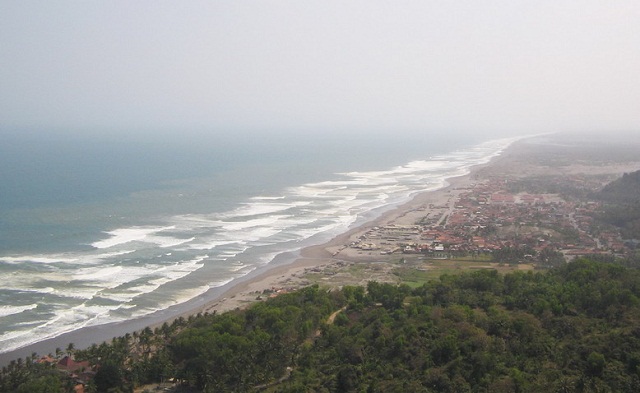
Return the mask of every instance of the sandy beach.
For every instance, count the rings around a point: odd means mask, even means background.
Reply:
[[[268,265],[221,287],[215,288],[204,294],[183,304],[177,305],[141,318],[117,323],[88,327],[71,332],[12,351],[0,354],[0,364],[5,364],[16,358],[29,356],[35,352],[40,355],[55,353],[56,348],[64,349],[72,342],[77,349],[87,347],[94,343],[99,343],[149,326],[154,327],[177,318],[207,312],[222,312],[246,306],[260,298],[301,287],[310,283],[303,276],[311,269],[320,268],[347,261],[368,261],[373,259],[369,254],[361,255],[345,246],[350,243],[374,227],[384,225],[411,225],[416,219],[430,214],[437,209],[441,215],[443,207],[452,208],[456,195],[472,183],[479,169],[502,161],[509,157],[515,146],[511,145],[501,156],[495,158],[488,164],[474,167],[469,174],[447,180],[448,185],[443,188],[418,194],[408,202],[399,206],[385,208],[377,218],[361,224],[337,236],[325,243],[311,246],[301,249],[298,254],[282,255]]]
[[[537,150],[536,146],[529,144],[525,140],[513,144],[500,155],[487,164],[476,166],[466,175],[448,179],[446,187],[418,194],[408,202],[396,207],[390,206],[374,219],[360,224],[324,243],[303,248],[297,254],[281,255],[268,265],[221,287],[215,288],[197,298],[141,318],[117,323],[84,328],[10,352],[0,354],[0,363],[5,364],[16,358],[28,356],[35,352],[41,355],[55,352],[57,348],[65,349],[70,342],[77,348],[87,347],[149,326],[154,327],[179,317],[186,317],[202,312],[222,312],[238,308],[280,292],[293,290],[310,283],[305,276],[311,269],[321,269],[337,264],[378,261],[381,252],[366,252],[347,246],[361,238],[372,228],[391,225],[402,226],[411,226],[425,217],[430,217],[434,220],[441,220],[453,211],[459,194],[468,190],[474,184],[495,174],[533,174],[537,171],[549,172],[554,170],[526,158],[527,154]],[[625,165],[594,168],[577,163],[571,166],[562,166],[562,171],[588,171],[592,173],[598,169],[608,173],[620,173],[636,167],[638,162]]]
[[[400,206],[389,209],[373,220],[357,226],[323,244],[315,245],[303,249],[296,255],[282,255],[270,264],[228,284],[214,289],[194,299],[144,317],[128,321],[97,326],[92,326],[71,332],[9,352],[0,354],[0,364],[5,364],[16,358],[29,356],[34,352],[43,355],[56,352],[56,348],[64,349],[72,342],[76,348],[87,347],[94,343],[99,343],[130,332],[143,329],[148,326],[155,327],[179,317],[186,317],[202,312],[223,312],[248,305],[266,292],[277,292],[295,289],[308,284],[304,277],[305,272],[312,268],[322,267],[347,260],[361,261],[370,259],[369,255],[359,255],[344,247],[374,226],[394,224],[401,225],[414,222],[417,217],[429,214],[429,206],[443,206],[453,203],[456,193],[472,181],[473,175],[480,167],[475,167],[469,175],[448,179],[446,187],[416,195],[412,200]],[[511,147],[500,156],[494,159],[488,166],[508,156]]]
[[[238,282],[232,283],[217,296],[201,306],[189,309],[179,315],[185,317],[201,312],[222,312],[242,307],[253,302],[265,292],[291,290],[310,283],[304,277],[312,269],[324,268],[347,262],[372,262],[389,259],[380,256],[380,252],[364,253],[348,246],[359,239],[373,228],[392,225],[399,226],[412,226],[422,218],[431,216],[441,221],[455,209],[455,204],[460,194],[466,192],[476,183],[493,176],[529,176],[538,174],[557,175],[587,174],[592,175],[607,174],[614,177],[640,168],[640,162],[612,162],[605,165],[589,163],[579,161],[571,164],[552,167],[542,164],[540,153],[544,151],[538,144],[530,144],[526,138],[513,144],[487,164],[474,166],[467,175],[447,179],[447,185],[439,189],[417,194],[409,201],[399,206],[387,209],[374,219],[358,225],[324,243],[303,248],[298,255],[280,263],[274,263],[262,270],[249,275]]]
[[[309,284],[304,278],[304,274],[312,268],[320,268],[343,262],[352,262],[375,261],[377,254],[372,253],[360,254],[354,249],[346,246],[355,241],[372,228],[390,225],[402,226],[407,225],[414,225],[420,218],[434,213],[443,215],[442,206],[452,210],[458,194],[464,191],[473,183],[476,173],[482,168],[503,159],[510,154],[505,151],[501,156],[494,159],[491,163],[475,167],[468,175],[447,179],[448,185],[443,188],[418,194],[408,202],[384,212],[379,217],[359,225],[337,236],[325,243],[306,247],[300,250],[300,255],[291,262],[272,267],[267,270],[231,287],[223,293],[221,298],[215,300],[200,309],[188,311],[184,316],[199,312],[222,312],[244,306],[254,301],[264,291],[278,290],[283,291]]]

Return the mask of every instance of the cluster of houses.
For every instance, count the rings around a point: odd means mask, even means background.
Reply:
[[[378,251],[382,254],[403,253],[420,253],[436,258],[447,258],[464,253],[490,253],[506,247],[527,247],[539,253],[545,249],[561,252],[567,257],[600,253],[623,252],[625,247],[618,233],[613,231],[594,234],[592,217],[601,207],[598,203],[592,202],[579,203],[566,201],[555,194],[510,193],[506,191],[506,181],[494,179],[473,186],[460,192],[452,210],[438,209],[445,217],[423,221],[418,224],[408,226],[390,225],[382,227],[374,227],[348,246],[365,251]]]
[[[88,361],[83,361],[79,362],[74,360],[71,356],[67,355],[59,359],[49,356],[44,356],[37,360],[37,363],[49,365],[59,371],[68,375],[74,383],[73,392],[76,393],[85,393],[85,387],[88,383],[96,374],[95,369],[90,365]]]

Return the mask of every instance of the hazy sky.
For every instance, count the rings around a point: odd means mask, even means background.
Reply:
[[[31,128],[45,129],[68,128],[83,130],[199,129],[216,130],[428,129],[541,131],[622,129],[640,131],[640,1],[543,0],[527,1],[398,1],[264,1],[38,1],[0,0],[0,129]]]

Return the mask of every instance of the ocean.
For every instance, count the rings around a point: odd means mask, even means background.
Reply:
[[[78,329],[142,317],[187,301],[241,277],[272,262],[278,255],[293,255],[304,246],[321,243],[418,193],[445,187],[447,178],[466,174],[472,166],[487,162],[519,138],[459,133],[445,133],[297,135],[293,133],[207,135],[195,133],[180,136],[91,136],[41,132],[23,134],[15,133],[4,136],[0,152],[0,354]]]

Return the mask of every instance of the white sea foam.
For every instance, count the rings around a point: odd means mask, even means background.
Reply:
[[[210,285],[201,285],[196,287],[184,289],[167,297],[165,297],[154,307],[150,307],[145,309],[141,309],[132,316],[134,317],[138,317],[150,314],[157,311],[164,310],[172,306],[183,303],[204,294],[217,284],[213,283]],[[233,281],[234,278],[229,278],[227,282]]]
[[[313,188],[327,189],[331,190],[346,189],[351,186],[355,186],[359,185],[358,180],[341,180],[337,181],[327,181],[312,183],[308,183],[304,185],[304,187]]]
[[[320,187],[316,187],[309,185],[301,185],[303,186],[293,187],[288,190],[291,194],[297,197],[302,197],[311,199],[320,198],[331,191],[331,189],[324,188]]]
[[[69,293],[70,295],[87,299],[98,297],[127,302],[137,296],[155,290],[164,284],[181,278],[202,267],[202,263],[209,255],[195,257],[194,259],[172,263],[171,265],[159,266],[155,264],[146,264],[142,266],[115,266],[104,268],[85,268],[73,276],[73,281],[86,282],[91,286],[74,288]],[[118,289],[124,285],[142,279],[148,282],[133,287]]]
[[[239,264],[233,264],[230,268],[229,270],[233,272],[236,272],[246,268],[247,266],[241,263]]]
[[[234,277],[230,277],[232,278],[229,278],[217,281],[211,282],[209,283],[208,288],[209,289],[223,286],[231,282],[236,278]]]
[[[0,306],[0,317],[4,317],[15,314],[19,314],[25,311],[31,310],[37,308],[38,304],[29,304],[31,305],[19,306]]]
[[[89,281],[94,282],[98,281],[103,282],[114,282],[115,278],[125,269],[121,266],[117,266],[105,267],[101,267],[89,268],[83,269],[72,276],[71,279],[77,281]]]
[[[109,312],[110,307],[92,307],[78,306],[70,309],[59,310],[53,318],[43,323],[38,326],[27,329],[16,329],[1,335],[0,336],[0,342],[2,342],[2,352],[6,352],[40,341],[58,336],[65,333],[73,331],[88,325],[102,315]]]
[[[7,352],[11,351],[30,344],[35,343],[47,337],[42,337],[34,336],[31,329],[12,329],[12,330],[0,335],[0,343],[2,343],[2,348],[0,351],[0,353]]]
[[[256,196],[249,199],[253,200],[281,200],[286,198],[286,196]]]
[[[32,297],[47,293],[47,307],[54,309],[56,316],[34,328],[24,331],[17,327],[14,332],[0,335],[1,352],[86,326],[110,322],[128,313],[140,316],[195,298],[211,288],[221,286],[270,262],[279,254],[296,250],[300,242],[343,231],[353,225],[364,214],[385,205],[399,203],[415,193],[439,188],[447,184],[445,179],[468,173],[472,165],[488,162],[514,140],[501,140],[479,145],[473,148],[411,162],[386,170],[337,173],[334,178],[286,188],[273,196],[265,195],[250,197],[246,202],[226,211],[207,214],[186,214],[166,218],[166,222],[155,226],[141,225],[120,228],[105,232],[104,239],[92,242],[93,250],[68,253],[1,257],[1,262],[27,268],[3,273],[4,288],[18,294],[27,289]],[[33,309],[28,306],[0,306],[0,315],[14,315]],[[214,279],[191,274],[205,267]],[[20,321],[30,327],[38,321]]]
[[[38,320],[37,320],[22,322],[17,323],[13,326],[20,327],[35,327],[40,325],[46,322],[48,320],[42,319]],[[17,329],[20,330],[22,329]],[[1,343],[1,339],[0,341]]]
[[[182,215],[171,217],[171,220],[175,227],[191,229],[192,230],[204,228],[209,228],[213,226],[217,226],[219,219],[218,215],[212,214],[186,214]]]
[[[140,296],[154,292],[163,285],[183,277],[203,266],[203,265],[192,266],[191,267],[181,266],[173,269],[169,269],[162,271],[162,276],[155,278],[146,277],[147,281],[143,282],[139,284],[124,288],[117,287],[99,292],[98,296],[101,298],[116,301],[122,304],[127,304]]]
[[[34,263],[51,265],[62,264],[69,264],[71,265],[80,264],[84,265],[94,263],[98,263],[111,258],[135,252],[135,250],[122,250],[112,252],[93,255],[89,254],[79,254],[75,255],[71,254],[59,255],[54,254],[42,255],[27,255],[7,257],[0,258],[0,261],[13,264]]]
[[[287,215],[273,215],[269,216],[243,221],[220,221],[219,223],[222,229],[226,231],[243,231],[249,228],[258,227],[266,227],[274,225],[281,220],[289,217],[291,217]]]
[[[201,243],[197,243],[189,244],[187,248],[194,250],[212,250],[221,246],[229,245],[239,243],[239,241],[227,240],[223,240],[218,237],[207,239],[200,239]]]
[[[255,216],[283,212],[292,208],[302,206],[308,204],[308,202],[299,201],[291,203],[280,203],[254,202],[246,203],[229,213],[228,216],[233,217],[240,217]]]
[[[183,239],[171,237],[153,236],[148,236],[145,240],[145,242],[157,244],[159,247],[166,248],[174,247],[180,245],[191,242],[196,239],[194,237]]]
[[[318,233],[330,230],[334,228],[337,224],[328,225],[321,227],[317,227],[304,229],[300,229],[294,232],[288,234],[288,237],[284,240],[295,241],[299,242],[306,239]]]
[[[0,257],[0,261],[14,264],[16,263],[29,262],[46,264],[59,263],[63,263],[74,262],[78,260],[78,258],[66,256],[58,255],[23,255],[21,256],[8,256]]]
[[[4,290],[13,292],[18,293],[22,292],[29,293],[47,294],[54,293],[55,289],[51,287],[40,288],[34,287],[28,288],[30,287],[20,286],[3,286]],[[12,284],[16,284],[16,282],[12,282]]]
[[[124,288],[116,287],[99,293],[100,297],[111,300],[117,301],[121,303],[127,303],[142,295],[150,293],[156,290],[165,284],[175,281],[188,275],[204,266],[201,262],[208,257],[204,256],[188,261],[178,262],[172,265],[162,267],[155,269],[146,276],[140,279],[148,280],[139,284]]]
[[[143,241],[150,235],[176,228],[173,226],[166,226],[162,227],[138,227],[120,228],[112,231],[104,232],[110,235],[110,237],[106,239],[92,243],[91,245],[96,248],[101,249],[110,248],[117,245],[129,243],[135,241]]]
[[[246,231],[243,235],[244,240],[251,242],[257,242],[263,240],[272,236],[280,232],[282,228],[280,227],[261,227],[259,228],[254,228],[251,230]]]
[[[59,310],[55,317],[50,321],[35,329],[36,334],[41,333],[49,337],[54,336],[88,326],[96,324],[102,324],[115,321],[112,319],[106,318],[110,311],[117,309],[120,306],[108,306],[90,305],[84,303],[69,309],[65,309]]]
[[[136,251],[134,250],[119,250],[121,251],[116,251],[112,252],[99,254],[92,256],[88,257],[87,259],[92,260],[102,260],[112,258],[118,256],[134,253]],[[83,259],[83,262],[87,260]],[[77,260],[81,258],[76,259]]]

